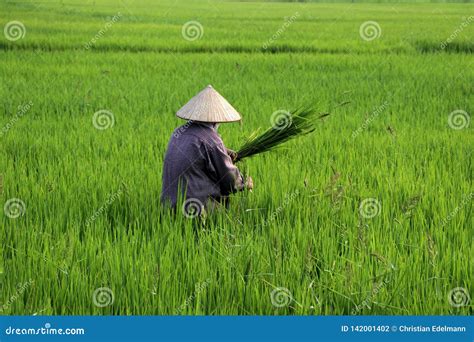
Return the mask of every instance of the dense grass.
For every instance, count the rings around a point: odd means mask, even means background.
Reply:
[[[474,10],[474,5],[340,4],[152,2],[123,3],[63,1],[34,3],[1,2],[0,23],[19,19],[27,29],[25,38],[12,42],[2,37],[0,55],[1,126],[10,128],[0,137],[0,196],[3,203],[18,197],[27,205],[23,216],[13,219],[1,214],[0,312],[6,314],[472,314],[472,302],[460,308],[449,305],[448,292],[458,286],[472,292],[474,247],[472,205],[473,145],[472,125],[456,131],[448,125],[448,115],[456,109],[473,114],[474,75],[472,51],[473,22],[444,49],[438,48]],[[255,180],[255,192],[234,195],[229,210],[208,216],[204,227],[183,216],[172,217],[160,209],[161,169],[167,141],[180,120],[174,117],[175,111],[206,84],[212,84],[244,115],[243,124],[221,125],[220,132],[228,147],[237,148],[256,127],[267,128],[272,112],[315,102],[323,112],[346,99],[352,103],[335,111],[312,136],[289,143],[288,149],[251,158],[239,166]],[[181,26],[189,20],[198,20],[205,29],[201,39],[191,42],[182,38]],[[92,125],[92,114],[104,108],[114,113],[115,126],[100,131]],[[359,37],[359,26],[368,19],[379,22],[383,35],[371,42]],[[113,290],[114,303],[104,307],[94,305],[93,292],[103,286]],[[381,210],[372,218],[363,217],[358,206],[366,198],[378,199]],[[124,15],[89,50],[83,47],[119,11]],[[262,46],[295,11],[301,15],[265,50]],[[281,307],[272,304],[272,290],[285,287],[293,297]],[[32,107],[19,117],[18,106],[30,103]]]
[[[278,2],[301,3],[307,3],[305,2],[312,3],[360,3],[364,4],[369,3],[392,4],[407,3],[415,4],[424,3],[472,3],[474,0],[256,0],[251,2],[259,1],[264,2]],[[243,1],[251,1],[249,0],[240,0]]]

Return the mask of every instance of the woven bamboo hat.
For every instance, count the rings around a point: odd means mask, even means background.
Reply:
[[[212,122],[219,123],[240,121],[241,117],[235,108],[210,85],[209,85],[196,95],[175,114],[182,119],[204,122]]]

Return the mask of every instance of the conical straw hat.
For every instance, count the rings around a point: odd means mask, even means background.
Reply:
[[[231,106],[227,100],[223,97],[210,85],[205,88],[195,96],[179,110],[176,114],[180,118],[194,121],[207,122],[214,122],[218,123],[227,122],[232,122],[241,120],[240,114]]]

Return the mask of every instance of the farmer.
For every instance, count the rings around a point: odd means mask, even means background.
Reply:
[[[219,204],[228,204],[228,195],[235,192],[253,188],[253,181],[249,176],[245,179],[233,162],[237,156],[235,152],[227,149],[217,131],[219,123],[239,121],[241,119],[240,115],[213,87],[209,85],[194,97],[175,114],[181,118],[189,121],[174,131],[169,142],[164,160],[162,182],[161,202],[175,209],[180,195],[185,199],[182,210],[184,214],[200,215],[204,208],[210,209]]]

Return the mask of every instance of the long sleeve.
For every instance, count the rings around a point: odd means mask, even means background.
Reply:
[[[244,190],[244,180],[242,175],[236,166],[233,164],[221,139],[212,146],[206,145],[206,150],[209,160],[208,169],[216,176],[216,183],[220,186],[222,197],[234,192]]]

